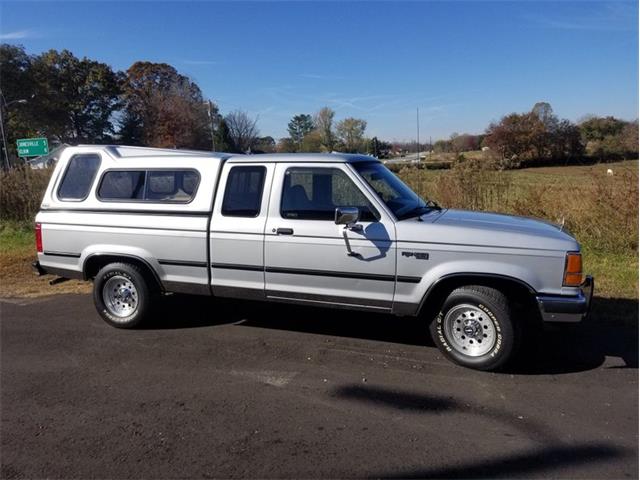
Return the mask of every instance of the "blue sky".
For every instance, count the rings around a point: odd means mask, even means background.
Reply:
[[[368,120],[367,134],[391,140],[415,139],[416,106],[420,108],[421,138],[444,138],[455,132],[481,133],[488,123],[509,112],[529,110],[536,101],[549,101],[558,115],[575,121],[586,114],[613,115],[629,120],[638,118],[638,2],[541,2],[531,1],[509,2],[190,2],[0,2],[0,41],[24,45],[30,53],[67,48],[79,56],[87,56],[124,70],[136,60],[167,62],[197,81],[206,96],[218,102],[223,113],[240,108],[260,117],[258,122],[262,135],[285,136],[287,121],[296,113],[312,113],[326,105],[336,110],[336,120],[352,115]]]

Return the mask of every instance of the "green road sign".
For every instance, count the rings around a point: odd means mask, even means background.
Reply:
[[[32,157],[45,155],[49,153],[48,142],[46,138],[33,138],[31,139],[17,139],[17,144],[18,157]]]

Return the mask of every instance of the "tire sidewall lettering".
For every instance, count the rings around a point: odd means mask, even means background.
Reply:
[[[490,308],[476,300],[471,301],[461,299],[455,303],[447,305],[446,309],[439,312],[435,320],[436,334],[437,339],[446,352],[461,356],[463,358],[472,359],[481,361],[485,358],[494,358],[500,354],[503,346],[503,337],[501,325],[497,317]],[[474,304],[487,315],[493,324],[496,331],[496,337],[495,344],[491,351],[479,357],[471,357],[464,354],[453,349],[447,340],[444,330],[444,319],[447,312],[462,302]]]

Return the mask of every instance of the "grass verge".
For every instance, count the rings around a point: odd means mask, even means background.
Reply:
[[[34,231],[31,224],[26,224],[10,222],[3,222],[0,226],[0,298],[25,297],[33,297],[67,293],[91,293],[91,283],[72,280],[52,286],[48,282],[56,277],[50,275],[37,276],[30,265],[36,259]]]

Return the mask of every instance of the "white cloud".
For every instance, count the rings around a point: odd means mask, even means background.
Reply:
[[[29,30],[20,30],[16,31],[4,33],[0,33],[0,40],[15,40],[22,39],[31,38],[35,36],[33,31]]]

